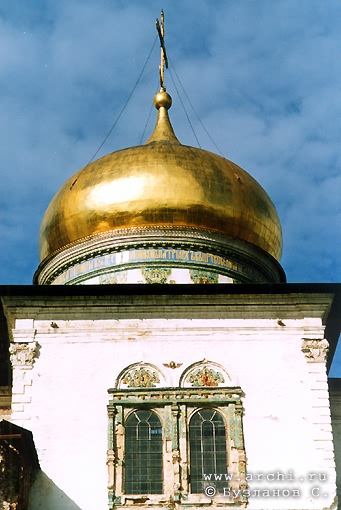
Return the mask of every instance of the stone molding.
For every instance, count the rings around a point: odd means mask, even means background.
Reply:
[[[308,362],[313,363],[326,363],[328,351],[329,351],[329,343],[325,338],[321,339],[312,339],[304,338],[303,340],[301,349],[305,356]]]
[[[29,343],[33,342],[37,333],[37,330],[33,328],[27,329],[23,329],[16,327],[16,328],[12,330],[13,342],[14,343]]]
[[[269,282],[282,282],[286,280],[284,272],[279,263],[269,254],[251,244],[207,230],[188,227],[175,226],[171,227],[159,226],[152,227],[136,227],[128,229],[119,229],[82,239],[53,254],[42,262],[34,275],[34,283],[43,284],[52,284],[57,277],[76,265],[102,255],[120,252],[130,249],[166,247],[170,249],[186,249],[212,252],[212,254],[226,258],[230,261],[234,269],[226,267],[220,274],[235,278],[239,283],[256,282],[262,283]],[[85,277],[76,277],[71,280],[75,284],[80,283],[89,277],[90,273]],[[91,273],[93,276],[106,273],[108,269],[99,269]],[[202,269],[207,266],[198,262],[197,268]],[[120,266],[120,270],[124,270],[132,264]]]
[[[142,404],[152,403],[156,405],[164,405],[173,402],[179,401],[185,404],[195,404],[202,405],[207,403],[220,405],[222,404],[227,405],[231,403],[239,403],[244,394],[240,387],[193,387],[189,388],[154,388],[152,389],[146,388],[120,389],[112,388],[108,390],[111,400],[108,409],[115,405],[115,401],[123,405],[133,407]]]
[[[10,360],[13,368],[22,367],[28,368],[32,368],[35,360],[38,355],[39,351],[39,346],[38,342],[32,342],[28,343],[12,343],[9,348],[10,356]]]

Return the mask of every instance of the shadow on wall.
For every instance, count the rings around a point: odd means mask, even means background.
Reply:
[[[55,484],[43,471],[39,471],[31,488],[30,492],[28,510],[83,510],[71,499],[58,487]]]

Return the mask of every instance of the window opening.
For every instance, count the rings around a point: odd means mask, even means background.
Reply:
[[[126,494],[162,494],[163,490],[162,447],[162,429],[160,420],[154,412],[147,410],[138,410],[130,414],[126,421],[125,428],[125,490]]]
[[[203,493],[205,485],[205,475],[211,475],[217,489],[226,486],[225,474],[227,473],[226,431],[225,426],[224,419],[218,411],[210,409],[203,409],[195,413],[190,420],[189,429],[190,455],[190,471],[191,493]],[[222,480],[214,480],[221,475]]]

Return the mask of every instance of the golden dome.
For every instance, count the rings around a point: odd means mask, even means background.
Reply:
[[[180,144],[175,135],[169,121],[167,111],[171,104],[170,96],[162,89],[155,97],[155,104],[158,111],[158,119],[153,133],[145,145],[130,148],[111,153],[88,165],[68,180],[52,200],[43,218],[40,234],[40,256],[42,260],[70,245],[93,236],[118,229],[147,226],[185,226],[212,231],[245,241],[260,248],[278,260],[281,254],[281,226],[274,205],[262,187],[244,170],[229,160],[207,151]]]

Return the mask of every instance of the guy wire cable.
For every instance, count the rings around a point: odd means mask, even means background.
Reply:
[[[220,155],[224,156],[222,152],[208,131],[196,110],[193,105],[185,89],[172,61],[170,58],[171,65],[173,69],[177,79],[188,102],[193,111],[202,127],[206,134],[217,150]],[[174,80],[172,76],[172,78],[174,84]]]
[[[94,159],[104,145],[111,134],[115,128],[122,115],[128,104],[136,88],[140,81],[143,74],[152,54],[155,45],[158,38],[158,36],[156,36],[151,48],[151,49],[145,62],[132,90],[129,95],[124,105],[118,115],[113,124],[107,133],[102,142],[87,164],[87,167]]]

